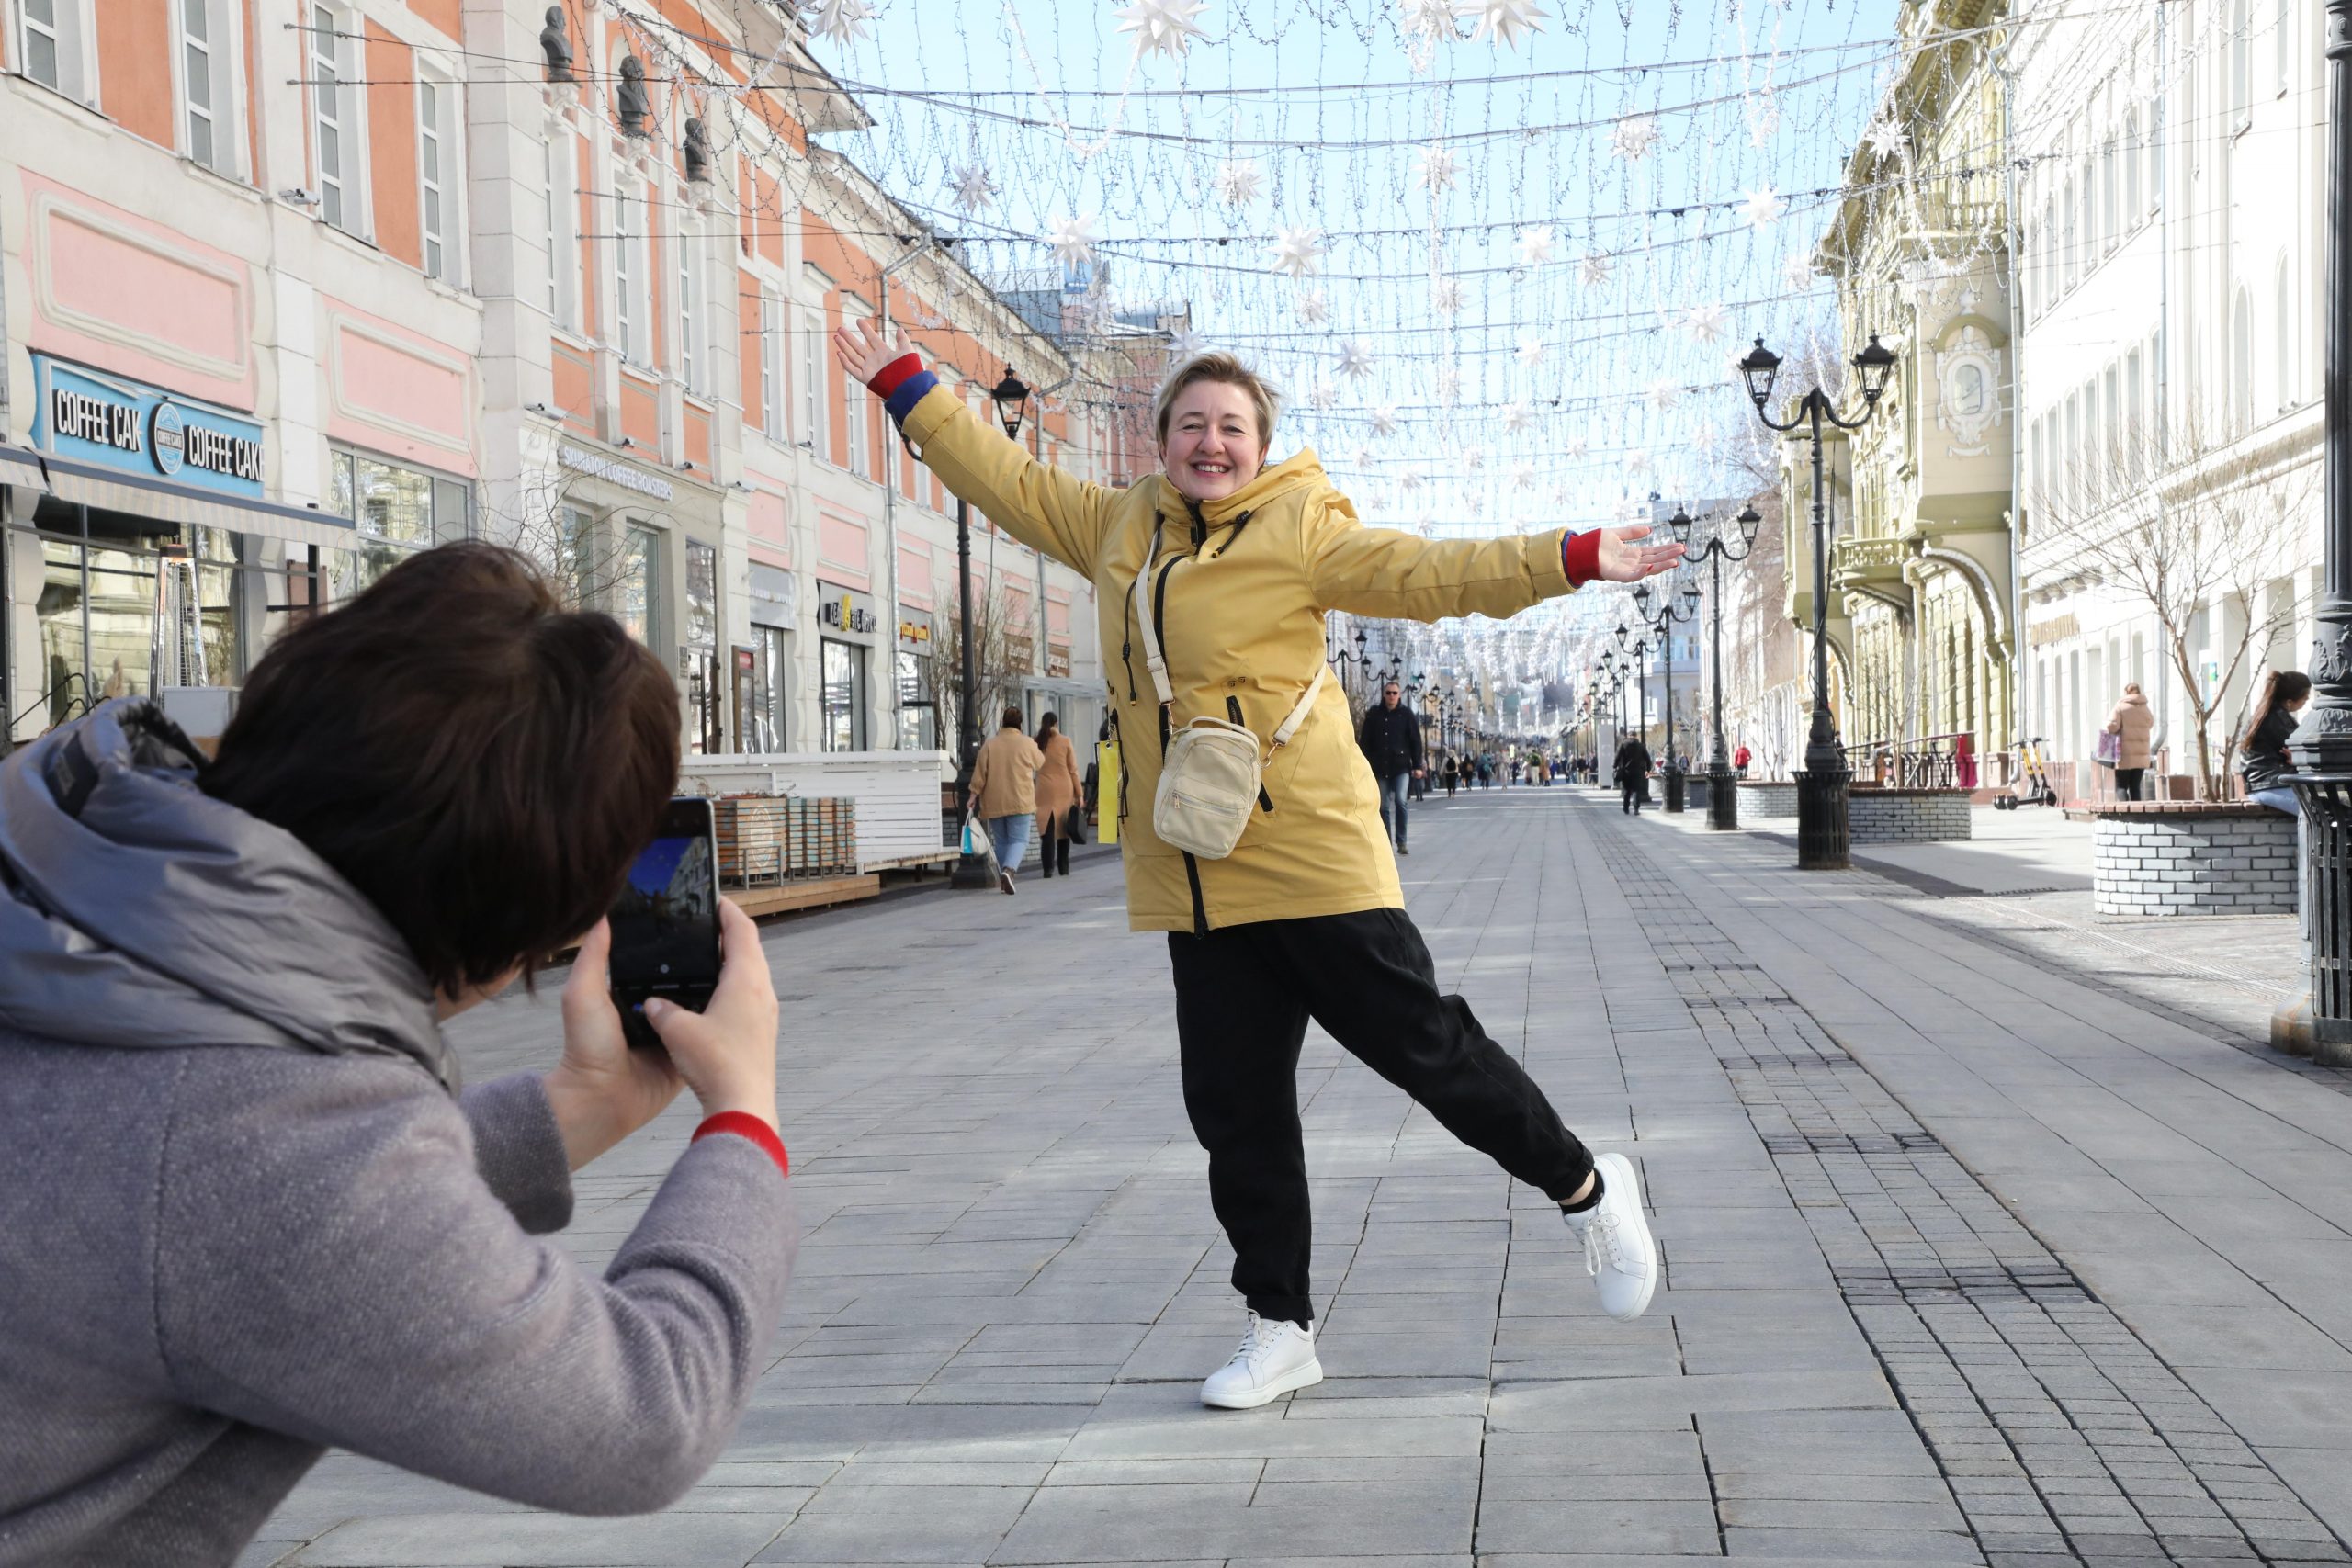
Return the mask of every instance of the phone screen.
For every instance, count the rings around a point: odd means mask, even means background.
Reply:
[[[659,1045],[641,1013],[647,998],[659,995],[697,1010],[707,1003],[718,977],[720,961],[715,849],[710,806],[705,799],[680,799],[670,804],[660,833],[631,865],[623,889],[609,916],[612,937],[609,983],[634,1045]]]

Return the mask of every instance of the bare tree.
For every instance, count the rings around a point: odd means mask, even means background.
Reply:
[[[2237,745],[2253,664],[2264,658],[2298,614],[2294,579],[2304,559],[2305,519],[2315,500],[2322,469],[2314,460],[2264,464],[2246,442],[2194,411],[2165,438],[2161,423],[2146,422],[2091,446],[2086,457],[2045,487],[2029,518],[2032,543],[2055,553],[2055,577],[2109,589],[2143,604],[2155,620],[2194,723],[2199,798],[2222,799]],[[2199,670],[2199,660],[2209,634],[2215,656],[2211,671]]]
[[[973,597],[971,623],[974,682],[975,739],[984,741],[995,727],[994,719],[1009,707],[1018,705],[1024,680],[1032,673],[1030,646],[1032,618],[1019,610],[1001,581]],[[943,747],[956,753],[959,767],[967,760],[960,756],[961,629],[958,607],[952,602],[941,606],[944,630],[934,637],[935,655],[922,661],[924,695],[938,716]]]

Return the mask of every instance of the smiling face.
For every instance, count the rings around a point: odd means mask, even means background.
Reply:
[[[1242,386],[1203,379],[1185,388],[1171,407],[1160,452],[1163,469],[1181,494],[1194,501],[1211,502],[1232,494],[1254,479],[1262,466],[1267,444],[1251,398]]]

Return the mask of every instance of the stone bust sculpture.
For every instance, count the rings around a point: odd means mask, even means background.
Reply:
[[[690,182],[707,182],[709,177],[709,152],[704,123],[699,118],[688,118],[684,122],[684,154],[685,178]]]
[[[650,110],[650,100],[644,82],[644,66],[633,53],[624,57],[620,66],[620,78],[616,96],[616,118],[624,134],[641,137],[648,134],[646,119]]]
[[[566,32],[565,15],[560,5],[548,6],[545,15],[546,24],[538,36],[543,53],[546,77],[550,82],[569,82],[574,80],[571,69],[573,55]]]

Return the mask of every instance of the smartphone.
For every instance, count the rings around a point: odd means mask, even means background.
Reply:
[[[610,912],[609,986],[630,1046],[657,1051],[663,1048],[642,1010],[648,998],[659,997],[699,1012],[707,1003],[719,978],[720,949],[714,813],[707,797],[680,797],[668,803],[657,836],[631,864],[624,889]]]

